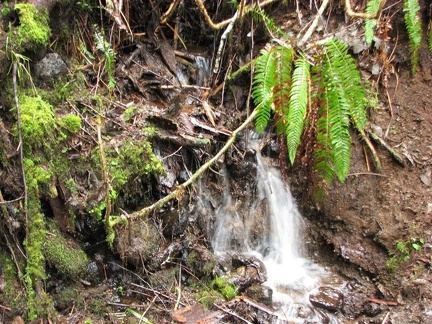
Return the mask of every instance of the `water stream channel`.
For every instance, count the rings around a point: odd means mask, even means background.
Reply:
[[[227,174],[223,176],[224,194],[223,203],[217,211],[214,235],[212,239],[212,245],[215,252],[219,257],[229,254],[240,253],[256,257],[264,263],[267,273],[267,281],[263,284],[273,289],[273,303],[281,320],[297,323],[300,316],[302,324],[304,320],[316,322],[317,316],[316,311],[309,302],[309,293],[315,288],[331,283],[334,286],[339,284],[335,283],[333,275],[320,266],[305,257],[302,252],[302,218],[295,201],[288,187],[283,183],[279,170],[271,166],[261,154],[259,148],[259,138],[255,135],[250,135],[249,146],[256,152],[256,162],[257,180],[255,192],[250,192],[252,199],[248,210],[237,210],[232,196]],[[260,204],[264,204],[264,220],[253,216],[255,211],[260,208]],[[264,230],[260,229],[261,237],[256,236],[257,228],[262,227],[264,221]]]

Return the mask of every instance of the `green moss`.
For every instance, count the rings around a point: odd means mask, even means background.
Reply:
[[[23,145],[27,148],[39,148],[45,146],[48,140],[54,140],[54,131],[57,125],[57,121],[55,117],[53,107],[39,96],[35,97],[27,96],[23,96],[20,98],[21,120],[21,128],[23,141]]]
[[[141,181],[141,177],[146,176],[163,174],[164,170],[163,165],[153,152],[150,143],[144,140],[138,141],[127,139],[122,144],[117,150],[115,150],[109,146],[105,149],[108,171],[111,178],[113,188],[117,192],[123,189],[128,182],[137,179],[137,181]],[[100,168],[100,156],[99,149],[97,148],[93,151],[92,158],[95,164]]]
[[[48,187],[52,177],[50,170],[39,165],[29,159],[24,159],[24,166],[28,191],[27,214],[27,236],[24,243],[27,257],[27,263],[24,278],[27,290],[27,299],[28,319],[33,320],[52,311],[50,297],[41,291],[37,297],[36,291],[42,290],[42,280],[45,280],[45,259],[42,252],[43,245],[46,237],[46,226],[39,199],[39,191],[42,186]]]
[[[74,114],[68,114],[61,119],[61,125],[66,128],[69,132],[73,134],[77,134],[81,129],[81,118],[78,116]]]
[[[85,271],[88,261],[87,255],[76,245],[70,242],[63,237],[56,230],[53,234],[47,235],[44,245],[44,254],[48,263],[56,268],[60,274],[70,278],[79,278]]]
[[[237,296],[238,291],[236,286],[230,283],[228,283],[226,278],[224,277],[217,277],[210,283],[210,288],[218,292],[227,299],[230,300]]]
[[[230,300],[236,297],[238,293],[237,287],[230,283],[228,283],[226,277],[217,277],[210,282],[209,289],[201,291],[197,295],[198,300],[202,303],[205,308],[209,308],[218,300],[225,299]]]
[[[49,37],[50,39],[51,31],[49,25],[49,21],[48,12],[45,10],[37,10],[33,5],[25,3],[20,3],[15,5],[15,9],[18,13],[20,24],[17,31],[18,43],[19,46],[29,47],[38,46],[44,46],[48,45]]]

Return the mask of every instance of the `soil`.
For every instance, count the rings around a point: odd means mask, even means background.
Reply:
[[[303,212],[307,225],[304,247],[312,258],[349,281],[350,292],[373,298],[380,307],[379,314],[353,311],[354,316],[338,316],[340,323],[432,323],[432,116],[430,112],[432,72],[431,54],[423,43],[418,71],[412,75],[407,38],[399,4],[391,10],[394,15],[388,43],[392,49],[384,62],[376,51],[365,51],[357,55],[362,73],[379,88],[378,104],[370,112],[370,129],[401,157],[399,163],[387,148],[374,142],[384,170],[378,173],[364,144],[359,139],[354,139],[350,174],[344,184],[336,183],[330,188],[326,201],[311,201],[299,166],[287,170],[288,180]],[[78,197],[72,195],[59,198],[60,211],[56,213],[47,197],[42,209],[58,221],[61,229],[69,239],[78,242],[90,258],[85,275],[72,284],[52,267],[48,268],[47,290],[55,298],[57,310],[62,314],[59,322],[80,323],[90,318],[94,322],[133,320],[136,315],[124,309],[134,309],[159,323],[178,322],[185,322],[184,318],[215,320],[228,314],[227,309],[234,309],[240,314],[248,314],[253,306],[239,302],[221,303],[208,312],[196,306],[197,294],[202,293],[197,287],[210,278],[216,262],[208,245],[210,228],[202,220],[217,203],[222,191],[215,175],[211,174],[202,179],[215,201],[200,209],[195,189],[132,229],[124,225],[118,231],[117,245],[111,250],[103,239],[105,235],[103,224],[88,216],[89,208],[86,204],[93,199],[94,204],[101,202],[100,189],[83,184],[91,181],[89,173],[76,175],[88,192],[87,201],[80,197],[75,210],[79,216],[76,232],[70,233],[63,214],[65,204]],[[124,214],[131,213],[169,193],[220,148],[237,125],[247,116],[240,103],[246,100],[249,77],[239,78],[226,98],[217,96],[209,102],[215,106],[224,99],[225,106],[217,106],[219,131],[215,132],[208,120],[208,114],[195,102],[185,105],[183,99],[193,97],[187,90],[176,94],[161,93],[155,75],[162,74],[172,78],[172,47],[163,41],[163,54],[157,55],[160,50],[156,45],[142,56],[151,54],[154,74],[150,75],[137,64],[127,69],[120,67],[116,69],[119,87],[125,92],[119,94],[118,105],[111,105],[108,127],[103,134],[113,138],[109,144],[118,148],[126,137],[139,139],[148,119],[164,131],[158,133],[153,143],[159,150],[159,156],[173,156],[163,162],[168,174],[161,180],[142,185],[135,182],[122,192],[119,199]],[[19,163],[12,134],[15,121],[5,98],[1,98],[0,115],[0,157],[12,161],[7,168],[0,168],[0,188],[6,201],[23,193]],[[237,192],[241,193],[251,180],[249,163],[238,163],[240,146],[238,142],[238,147],[229,151],[224,160],[231,166]],[[18,251],[7,245],[22,244],[23,230],[9,230],[17,224],[10,218],[1,228],[3,250]],[[268,10],[280,26],[291,27],[296,25],[299,18],[290,7],[286,15],[275,5]],[[87,154],[94,145],[94,132],[71,142],[73,154]],[[0,318],[4,321],[20,320],[26,309],[11,309],[0,294],[0,308],[6,310]],[[339,7],[329,19],[328,27],[346,25],[345,17]],[[124,122],[125,105],[133,101],[139,108],[132,116],[132,122]],[[133,54],[132,50],[125,48],[116,61],[124,65]],[[201,124],[198,128],[181,121],[185,115],[195,117]],[[371,75],[375,62],[385,69],[381,76]],[[191,140],[179,131],[200,128]],[[304,20],[310,20],[309,4],[301,4]],[[195,304],[183,312],[170,312],[180,305],[175,301],[181,296],[180,307]],[[262,323],[271,321],[265,310],[255,320]],[[421,1],[424,21],[430,19],[425,1]],[[176,261],[187,265],[185,274],[180,276]],[[210,148],[197,140],[200,135],[211,142]],[[169,113],[161,115],[158,105],[165,105]],[[202,36],[201,41],[207,46],[211,37]],[[239,34],[232,41],[238,45],[243,36]],[[263,39],[257,38],[257,48],[264,45]],[[234,323],[239,318],[230,317],[225,321]],[[87,79],[94,83],[94,70]],[[219,171],[222,161],[218,161],[214,169]],[[184,285],[180,296],[176,285]],[[188,149],[178,153],[178,148],[184,146]],[[85,131],[93,132],[88,124]],[[229,46],[230,55],[236,52]],[[127,249],[132,241],[134,249]],[[6,38],[2,31],[1,42]],[[206,95],[198,92],[201,99]]]

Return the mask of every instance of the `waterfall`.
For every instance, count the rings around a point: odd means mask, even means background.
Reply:
[[[249,215],[245,208],[239,209],[233,201],[229,186],[228,176],[225,169],[223,174],[224,184],[224,196],[223,203],[217,211],[215,227],[212,245],[217,256],[226,253],[240,252],[258,257],[266,266],[268,278],[266,285],[273,289],[273,304],[280,309],[281,317],[294,321],[299,308],[311,308],[308,298],[308,293],[320,284],[320,279],[324,278],[327,274],[325,270],[303,256],[301,250],[301,231],[302,219],[290,190],[283,182],[279,170],[269,165],[258,149],[258,140],[255,135],[250,137],[250,145],[256,150],[257,170],[257,195],[250,200]],[[265,204],[265,220],[268,230],[262,232],[262,237],[252,240],[252,234],[258,226],[258,220],[250,215],[250,210],[256,210],[260,204]],[[311,315],[313,320],[313,310],[310,310]]]

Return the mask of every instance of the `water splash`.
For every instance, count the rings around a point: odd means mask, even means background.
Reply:
[[[265,284],[273,289],[273,304],[280,309],[280,317],[295,322],[299,311],[307,309],[307,320],[314,320],[314,313],[308,299],[308,293],[320,284],[320,280],[328,275],[325,270],[303,256],[301,252],[301,231],[302,219],[290,190],[282,181],[279,170],[271,166],[261,154],[258,145],[258,139],[255,135],[250,137],[250,145],[256,150],[257,168],[257,195],[250,204],[249,213],[243,209],[239,211],[233,200],[229,189],[228,175],[224,172],[224,196],[223,203],[217,212],[215,230],[212,243],[216,254],[239,252],[256,256],[266,265],[268,279]],[[262,230],[262,236],[258,239],[252,239],[254,231],[257,227],[266,228],[257,224],[260,220],[255,218],[251,215],[250,210],[256,210],[264,203],[265,215],[260,215],[267,224],[267,230]]]

